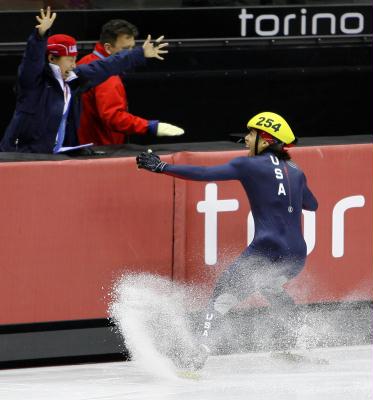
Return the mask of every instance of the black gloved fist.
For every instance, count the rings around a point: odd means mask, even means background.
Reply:
[[[136,163],[137,161],[138,168],[143,168],[153,172],[157,172],[158,173],[163,171],[163,170],[167,165],[168,164],[160,160],[159,156],[155,154],[148,150],[148,152],[143,152],[139,154],[136,158]]]

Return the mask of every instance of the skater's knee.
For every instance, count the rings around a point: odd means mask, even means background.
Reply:
[[[292,308],[296,305],[293,299],[285,290],[279,291],[274,291],[270,289],[266,290],[265,288],[262,292],[262,293],[267,299],[273,308]]]
[[[238,303],[238,301],[237,297],[229,293],[225,293],[220,295],[214,300],[213,304],[214,310],[223,315],[227,313],[230,309]]]
[[[294,303],[290,295],[288,295],[283,286],[287,281],[286,277],[282,276],[279,276],[268,280],[267,284],[260,288],[261,293],[264,295],[273,306],[280,305],[286,305]]]

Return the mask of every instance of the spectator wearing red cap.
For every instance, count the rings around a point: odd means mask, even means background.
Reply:
[[[92,142],[97,145],[124,144],[128,134],[150,134],[158,136],[177,136],[185,133],[182,129],[170,124],[164,123],[157,120],[148,120],[129,113],[126,90],[121,75],[111,77],[104,82],[86,92],[82,96],[82,111],[78,136],[81,143],[87,143]],[[116,19],[108,22],[102,26],[99,42],[95,46],[94,51],[81,59],[77,65],[88,64],[95,60],[104,59],[125,49],[130,50],[135,47],[135,41],[138,31],[134,25],[124,20]]]
[[[99,84],[114,75],[143,64],[146,58],[157,58],[162,60],[162,54],[168,52],[163,48],[168,45],[157,40],[156,47],[152,43],[149,35],[142,48],[134,48],[131,52],[122,51],[109,58],[93,62],[88,65],[76,66],[77,47],[75,39],[67,35],[55,35],[48,37],[49,31],[56,17],[56,13],[52,14],[49,6],[46,11],[40,10],[40,16],[36,17],[38,24],[28,40],[21,64],[18,69],[16,109],[0,144],[0,150],[10,152],[58,153],[70,147],[75,147],[79,145],[77,134],[80,118],[80,97],[82,93]]]

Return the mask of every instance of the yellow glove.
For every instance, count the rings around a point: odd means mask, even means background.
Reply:
[[[179,136],[184,134],[184,130],[181,128],[171,124],[167,123],[159,122],[158,125],[157,131],[157,135],[158,137],[165,136]]]

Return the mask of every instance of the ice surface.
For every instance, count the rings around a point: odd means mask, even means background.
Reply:
[[[292,363],[280,360],[274,360],[269,353],[250,353],[210,357],[198,381],[179,378],[170,370],[169,375],[158,376],[156,363],[152,368],[144,369],[140,362],[122,362],[22,369],[0,371],[0,399],[5,400],[120,400],[185,400],[239,400],[243,399],[268,400],[373,400],[373,382],[372,377],[373,367],[372,346],[360,346],[323,348],[302,352],[329,360],[329,365],[320,365],[309,363]]]
[[[198,380],[179,378],[175,368],[169,358],[177,348],[187,349],[194,344],[193,328],[187,316],[199,295],[195,288],[180,285],[162,278],[148,275],[123,276],[114,289],[110,313],[124,337],[126,345],[132,354],[135,361],[11,370],[0,371],[0,400],[177,400],[247,400],[373,400],[373,345],[317,348],[317,333],[323,330],[330,332],[341,329],[342,324],[331,326],[320,319],[315,330],[304,324],[298,335],[298,354],[304,354],[310,359],[325,359],[330,362],[325,366],[313,362],[292,362],[288,360],[273,358],[269,352],[257,352],[214,356],[210,357]],[[265,336],[263,325],[257,325],[258,335]],[[226,339],[225,345],[229,350],[229,344]],[[233,329],[233,325],[229,324],[229,329]]]

